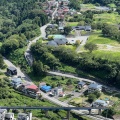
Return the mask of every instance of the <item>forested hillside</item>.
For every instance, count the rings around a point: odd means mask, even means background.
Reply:
[[[22,47],[26,45],[26,40],[28,40],[34,37],[35,37],[40,34],[40,32],[39,27],[47,23],[48,22],[48,18],[46,14],[43,11],[42,4],[41,2],[37,2],[37,0],[0,0],[0,42],[3,42],[4,50],[2,50],[4,54],[5,53],[6,54],[5,48],[9,48],[9,50],[6,50],[10,52],[14,45],[14,49],[16,49],[20,47]],[[44,0],[43,1],[44,3]]]

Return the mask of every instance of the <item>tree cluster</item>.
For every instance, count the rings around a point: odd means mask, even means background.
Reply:
[[[70,2],[69,7],[77,10],[80,10],[80,1],[79,0],[73,1],[75,0],[70,0]]]
[[[120,38],[120,34],[119,27],[114,25],[104,24],[102,28],[102,34],[106,37],[110,37],[112,39],[118,40],[119,42]]]
[[[55,69],[57,69],[60,65],[61,67],[61,63],[75,67],[79,70],[81,70],[89,73],[103,79],[105,83],[111,83],[118,87],[119,87],[120,83],[120,64],[119,62],[112,62],[108,60],[100,58],[96,58],[91,54],[87,53],[82,55],[77,54],[77,53],[70,49],[68,49],[62,46],[56,47],[57,48],[50,47],[43,45],[36,43],[38,44],[33,45],[31,48],[32,53],[35,58],[36,61],[40,60],[41,61],[45,64],[49,66],[52,70]],[[96,73],[97,71],[97,75]]]
[[[48,21],[48,16],[44,13],[42,9],[43,9],[41,3],[37,3],[39,2],[36,0],[4,0],[0,0],[0,16],[2,16],[2,19],[0,25],[0,41],[2,41],[9,38],[11,35],[18,34],[24,34],[28,40],[29,39],[32,38],[40,34],[39,27],[47,23]]]

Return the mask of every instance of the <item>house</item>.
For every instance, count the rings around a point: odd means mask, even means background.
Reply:
[[[54,88],[55,89],[51,92],[55,95],[58,96],[61,94],[63,94],[63,88],[61,87],[58,87]]]
[[[18,87],[18,90],[23,91],[21,92],[25,92],[25,86],[32,85],[28,82],[24,82],[23,84],[22,82],[22,85]]]
[[[72,29],[81,30],[87,31],[91,31],[92,30],[91,26],[73,26]]]
[[[49,46],[59,47],[58,46],[58,44],[53,40],[51,41],[50,41],[46,44]]]
[[[21,84],[22,85],[23,82],[22,82],[21,78],[12,78],[11,83],[11,84],[14,88],[18,88]]]
[[[79,82],[78,83],[78,88],[82,88],[87,84],[85,82],[81,81]]]
[[[31,96],[35,97],[39,96],[40,92],[39,93],[39,89],[36,85],[32,84],[30,85],[25,86],[24,90],[25,88],[24,92],[25,90],[26,95],[27,94]]]
[[[32,120],[32,113],[24,114],[26,113],[18,113],[18,120]]]
[[[39,89],[40,89],[45,92],[47,92],[51,91],[51,86],[47,86],[45,82],[43,82],[39,84]]]
[[[96,91],[97,91],[101,92],[102,90],[102,85],[100,85],[96,83],[91,83],[88,87],[88,93],[92,93]]]
[[[9,66],[7,69],[7,74],[11,76],[13,75],[17,75],[17,69],[15,67]]]
[[[4,120],[5,116],[5,115],[7,112],[7,110],[5,109],[0,109],[0,120]]]
[[[108,103],[106,101],[102,100],[95,100],[97,101],[93,102],[92,106],[95,107],[107,107],[108,105]]]
[[[6,113],[5,116],[5,120],[16,120],[14,117],[14,113]]]
[[[54,41],[59,45],[64,45],[68,43],[68,40],[65,38],[55,38]]]
[[[43,87],[42,85],[40,89],[45,92],[47,92],[51,91],[51,86],[44,85]]]

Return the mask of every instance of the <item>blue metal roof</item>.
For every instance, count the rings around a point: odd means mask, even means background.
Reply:
[[[51,90],[51,86],[49,86],[43,85],[45,86],[41,86],[41,90],[46,91],[47,92]]]

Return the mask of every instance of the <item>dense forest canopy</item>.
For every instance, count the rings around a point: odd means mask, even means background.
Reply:
[[[0,0],[0,41],[2,41],[6,39],[12,35],[17,34],[23,34],[25,35],[27,39],[29,39],[38,35],[39,33],[39,26],[41,26],[47,23],[48,22],[48,18],[47,16],[43,11],[42,4],[41,2],[37,2],[37,0]]]

